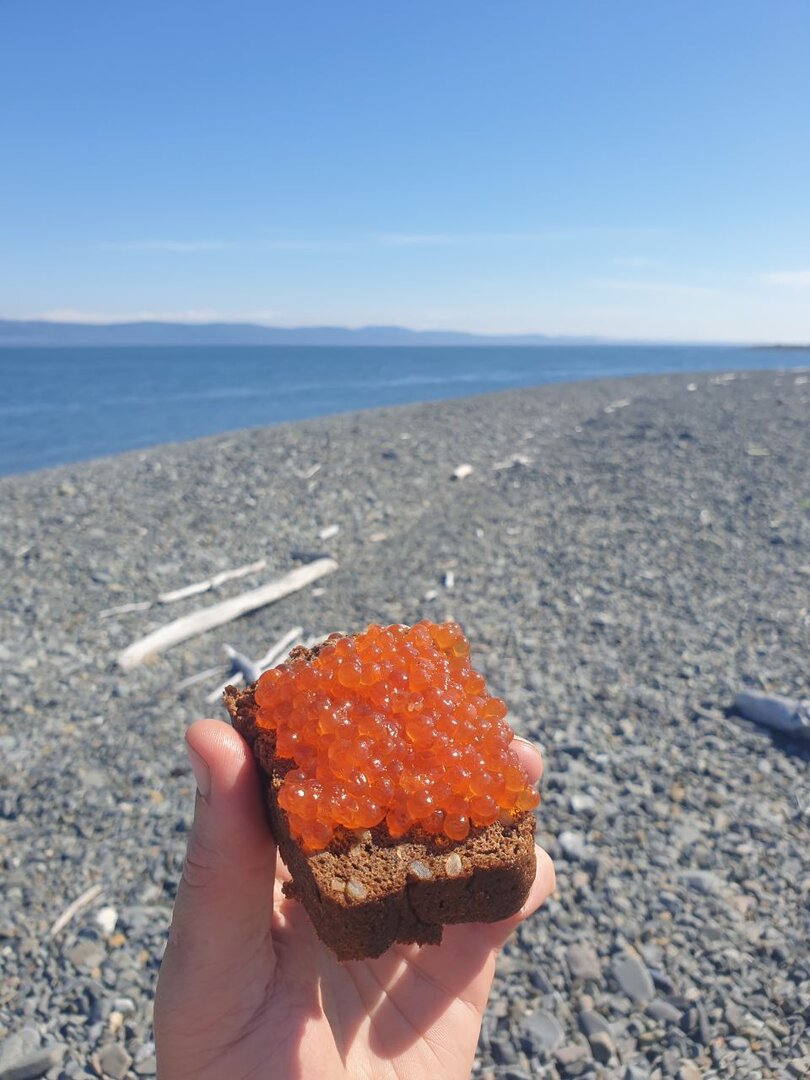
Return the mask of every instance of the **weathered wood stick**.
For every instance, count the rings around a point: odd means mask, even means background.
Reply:
[[[756,691],[745,691],[735,695],[733,706],[734,712],[746,719],[789,735],[810,739],[810,702],[791,699],[777,695],[760,693]]]
[[[178,618],[136,641],[119,654],[117,661],[122,670],[128,671],[140,665],[146,658],[159,653],[181,642],[229,622],[245,614],[268,605],[306,586],[337,569],[339,564],[331,558],[324,558],[291,571],[278,580],[266,584],[248,592]]]
[[[275,664],[289,647],[299,640],[304,631],[301,627],[294,627],[273,644],[264,656],[256,664],[229,645],[223,646],[230,660],[228,678],[206,696],[206,703],[211,704],[220,702],[225,688],[229,685],[240,686],[243,681],[249,684],[257,681],[262,672]]]
[[[152,605],[151,601],[127,603],[118,606],[105,609],[98,612],[98,618],[105,618],[116,615],[144,611],[149,609]]]
[[[175,691],[181,691],[206,680],[216,675],[220,675],[227,669],[228,665],[223,663],[204,670],[188,677],[180,682],[174,687]]]
[[[303,629],[300,625],[292,628],[272,645],[268,649],[264,656],[257,663],[257,667],[262,671],[269,669],[290,648],[303,636]]]
[[[209,591],[228,581],[240,578],[264,569],[266,565],[266,559],[262,558],[250,564],[246,564],[230,570],[221,571],[210,578],[175,590],[159,594],[158,603],[167,604]]]
[[[49,930],[49,935],[52,939],[63,929],[78,912],[89,905],[101,894],[103,886],[99,883],[90,887],[72,902],[57,918],[51,926]]]

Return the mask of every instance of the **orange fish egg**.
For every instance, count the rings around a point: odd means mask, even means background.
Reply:
[[[261,675],[255,690],[258,729],[275,732],[277,756],[292,763],[278,791],[278,804],[287,815],[291,833],[308,853],[325,849],[338,828],[357,830],[383,826],[395,840],[414,830],[460,842],[474,828],[508,820],[535,807],[540,801],[510,744],[514,735],[505,720],[505,702],[488,694],[483,677],[470,666],[468,642],[458,624],[421,622],[412,627],[371,625],[365,632],[347,637],[334,635],[310,657],[299,656]]]

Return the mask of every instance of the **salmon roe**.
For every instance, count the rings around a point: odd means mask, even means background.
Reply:
[[[399,838],[415,828],[456,841],[464,840],[472,827],[488,826],[498,820],[507,823],[540,801],[510,744],[515,735],[505,720],[507,709],[503,701],[488,694],[483,677],[470,667],[468,642],[458,624],[421,622],[411,627],[373,625],[357,636],[332,635],[312,657],[295,657],[261,675],[255,690],[258,729],[275,732],[277,757],[293,762],[278,791],[278,803],[287,815],[292,836],[310,853],[327,847],[339,826],[356,831],[384,824],[391,838]]]

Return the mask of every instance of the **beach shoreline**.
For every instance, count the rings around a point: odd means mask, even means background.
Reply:
[[[807,751],[726,716],[732,694],[745,686],[808,697],[807,657],[810,652],[810,379],[790,371],[621,377],[365,411],[240,431],[0,479],[0,558],[5,580],[0,669],[6,689],[0,736],[3,760],[0,843],[7,885],[0,920],[5,980],[0,1002],[0,1041],[30,1026],[43,1043],[64,1045],[64,1076],[92,1076],[86,1063],[114,1044],[128,1060],[126,1075],[152,1076],[151,1000],[192,808],[193,782],[181,750],[184,726],[204,713],[216,675],[178,692],[176,684],[220,662],[224,642],[254,658],[294,625],[313,635],[385,622],[458,617],[473,643],[475,661],[510,706],[516,729],[544,746],[547,762],[537,836],[558,862],[558,894],[511,941],[502,956],[476,1059],[476,1077],[594,1076],[629,1065],[670,1075],[689,1062],[705,1076],[777,1076],[810,1053],[803,1017],[810,1003],[807,957],[810,813]],[[114,662],[121,649],[162,622],[259,585],[321,554],[335,557],[339,569],[313,587],[176,647],[126,675]],[[157,595],[263,558],[266,567],[207,594],[160,606]],[[47,932],[56,915],[94,883],[104,892],[51,940]],[[116,925],[109,933],[96,919],[100,905],[116,908]]]

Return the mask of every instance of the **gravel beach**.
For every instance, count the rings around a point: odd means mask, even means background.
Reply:
[[[183,750],[183,727],[213,709],[204,700],[225,674],[177,691],[178,682],[221,662],[224,642],[254,658],[295,624],[314,635],[384,622],[456,617],[474,644],[474,661],[509,704],[515,728],[542,744],[546,757],[537,835],[558,865],[558,893],[509,943],[500,961],[473,1075],[514,1080],[530,1077],[800,1077],[810,1075],[810,747],[768,733],[725,713],[735,691],[750,687],[807,698],[810,634],[810,376],[795,371],[609,380],[397,408],[237,433],[0,481],[2,604],[0,645],[3,698],[0,745],[0,1078],[150,1077],[155,1075],[150,1006],[193,808],[193,783]],[[315,586],[176,647],[126,675],[114,664],[117,652],[164,621],[276,578],[320,552],[334,555],[340,568]],[[263,557],[262,571],[176,604],[105,614]],[[53,937],[48,929],[67,905],[96,884],[101,890]]]

